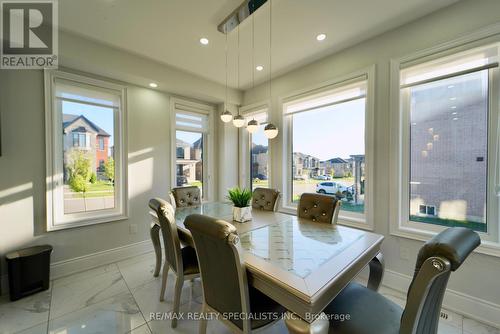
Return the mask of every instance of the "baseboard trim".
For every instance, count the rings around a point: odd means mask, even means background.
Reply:
[[[500,313],[500,305],[472,296],[451,289],[447,289],[445,295],[443,303],[444,308],[467,317],[495,327],[500,328],[500,319],[498,316]],[[382,285],[386,287],[400,292],[406,295],[409,286],[411,282],[412,277],[393,271],[385,269]],[[365,279],[368,277],[362,277]]]
[[[75,273],[91,269],[99,266],[108,264],[153,251],[153,246],[151,240],[146,240],[140,242],[94,253],[66,260],[55,262],[51,264],[51,269],[50,280],[55,279]],[[8,294],[8,275],[4,275],[0,277],[0,294]]]

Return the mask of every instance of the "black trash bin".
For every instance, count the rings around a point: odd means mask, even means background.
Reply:
[[[50,257],[53,247],[49,245],[42,245],[27,248],[11,252],[6,254],[6,258],[8,266],[9,288],[11,302],[24,297],[49,288],[50,276]]]

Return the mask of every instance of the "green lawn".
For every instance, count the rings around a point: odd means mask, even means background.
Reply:
[[[410,215],[410,220],[416,222],[426,223],[431,224],[452,227],[466,227],[476,231],[483,232],[487,232],[486,224],[479,222],[460,220],[446,219],[435,217],[422,217],[414,215]]]
[[[109,182],[99,181],[95,183],[88,183],[88,189],[85,195],[86,198],[105,197],[110,196],[114,196],[114,185]],[[79,193],[73,192],[71,187],[66,188],[65,196],[73,198],[82,198],[84,193]]]

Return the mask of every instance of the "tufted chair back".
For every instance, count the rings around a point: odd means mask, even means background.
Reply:
[[[297,208],[297,217],[307,219],[316,222],[335,224],[337,220],[339,209],[340,211],[340,201],[336,197],[327,195],[312,193],[303,193],[300,198]]]
[[[171,190],[175,203],[175,207],[186,207],[193,206],[201,204],[200,189],[196,186],[187,186],[185,187],[180,187],[174,188]]]
[[[252,199],[252,208],[265,211],[277,211],[278,201],[279,196],[280,192],[274,189],[262,188],[255,188],[253,192]]]

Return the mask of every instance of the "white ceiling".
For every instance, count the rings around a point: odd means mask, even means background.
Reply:
[[[59,0],[60,24],[62,29],[175,67],[223,84],[225,83],[225,35],[217,31],[217,25],[243,1],[241,0]],[[459,0],[272,0],[272,68],[273,76],[281,74],[433,12]],[[236,88],[246,89],[252,86],[252,73],[256,84],[267,80],[269,73],[269,1],[256,12],[255,17],[246,19],[240,26],[240,84],[238,85],[237,57],[237,28],[228,35],[229,86]],[[252,66],[252,19],[255,31],[254,66]],[[323,31],[329,37],[321,43],[316,41],[315,36]],[[199,42],[200,37],[207,37],[210,41],[209,46],[202,46]],[[256,64],[262,64],[265,68],[261,73],[254,70]]]

